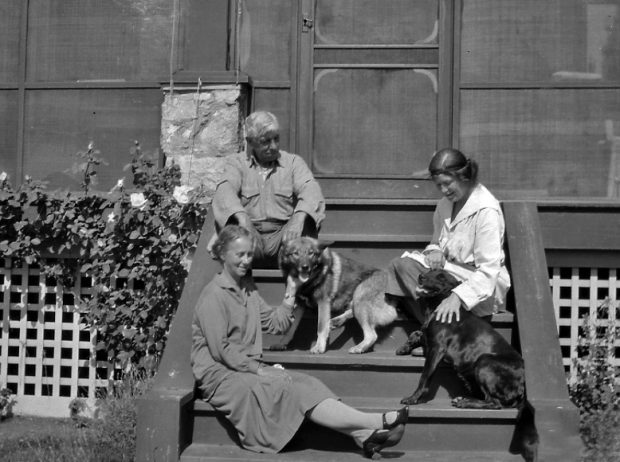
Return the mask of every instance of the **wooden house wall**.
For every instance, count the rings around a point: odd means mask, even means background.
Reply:
[[[16,185],[26,173],[65,187],[76,182],[70,177],[76,154],[92,140],[110,164],[99,172],[101,190],[111,186],[122,173],[134,139],[140,141],[144,150],[159,156],[162,87],[176,84],[239,83],[248,85],[252,108],[274,111],[282,123],[282,147],[306,157],[330,199],[373,200],[437,199],[435,188],[413,175],[425,166],[433,150],[451,143],[472,156],[481,165],[481,180],[503,199],[530,198],[534,200],[582,198],[593,203],[618,200],[620,181],[620,6],[616,0],[493,1],[489,0],[295,0],[117,0],[101,3],[93,0],[5,0],[0,3],[0,169],[8,172]]]

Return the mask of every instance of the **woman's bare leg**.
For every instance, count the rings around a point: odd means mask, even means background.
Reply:
[[[328,398],[320,403],[307,413],[307,417],[313,422],[348,435],[352,437],[360,447],[365,440],[371,435],[374,430],[383,428],[383,413],[367,413],[360,411],[333,398]],[[391,411],[386,414],[386,420],[388,424],[392,422],[397,418],[397,411]]]

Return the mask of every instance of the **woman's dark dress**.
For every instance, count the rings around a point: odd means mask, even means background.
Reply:
[[[272,333],[284,332],[291,324],[290,310],[283,307],[272,308],[260,297],[251,278],[244,278],[241,288],[224,273],[220,273],[204,288],[197,304],[192,325],[192,347],[191,360],[193,371],[204,398],[216,409],[224,414],[237,430],[243,447],[252,451],[273,453],[279,451],[288,443],[304,420],[306,412],[328,398],[339,399],[319,380],[305,374],[287,371],[292,380],[261,377],[256,374],[262,355],[262,330]]]

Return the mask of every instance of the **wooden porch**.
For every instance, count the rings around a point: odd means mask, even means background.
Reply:
[[[224,460],[259,461],[263,460],[328,461],[360,460],[361,453],[349,439],[308,423],[283,453],[274,456],[251,453],[240,448],[229,425],[207,403],[195,399],[193,379],[189,363],[191,315],[200,290],[218,269],[204,249],[212,224],[207,222],[172,328],[154,388],[139,404],[137,460],[197,461]],[[513,282],[510,312],[493,317],[494,326],[520,350],[525,360],[527,392],[540,438],[539,460],[556,461],[580,460],[581,444],[578,429],[578,411],[569,400],[566,379],[551,296],[540,214],[535,203],[503,202],[507,228],[507,249]],[[347,354],[346,350],[359,333],[353,322],[332,333],[328,352],[320,357],[307,352],[316,331],[315,315],[309,313],[303,320],[288,352],[263,352],[266,362],[281,363],[287,368],[307,372],[321,379],[348,403],[365,410],[383,410],[396,407],[402,397],[410,393],[415,385],[423,364],[423,358],[394,356],[394,351],[412,328],[404,317],[383,331],[374,351],[360,356]],[[495,411],[454,409],[449,405],[449,398],[459,393],[458,379],[445,367],[434,379],[434,398],[425,404],[411,407],[406,433],[399,446],[383,453],[386,458],[422,461],[439,460],[516,461],[521,459],[518,442],[520,438],[516,409]],[[380,266],[406,248],[422,247],[430,237],[432,202],[404,203],[378,207],[376,211],[384,216],[383,220],[369,219],[364,229],[356,221],[373,216],[373,207],[366,204],[360,209],[353,203],[329,203],[328,221],[322,233],[323,238],[334,241],[333,248],[356,259]],[[264,297],[271,303],[279,303],[284,285],[277,270],[256,270],[255,276]],[[549,228],[549,222],[558,223],[558,218],[547,214],[542,220]],[[266,345],[278,339],[265,337]]]

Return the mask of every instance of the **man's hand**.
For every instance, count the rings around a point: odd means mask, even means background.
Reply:
[[[307,215],[305,212],[297,212],[293,214],[293,215],[284,227],[282,239],[283,239],[283,242],[287,242],[301,236]]]
[[[242,212],[234,214],[234,217],[240,227],[244,228],[250,232],[254,236],[255,246],[255,251],[259,254],[263,254],[262,241],[260,234],[255,227],[247,214]]]
[[[239,226],[240,226],[250,231],[252,231],[254,228],[250,219],[247,213],[241,212],[237,212],[239,213],[234,214],[234,218]]]
[[[433,250],[425,254],[425,261],[429,268],[433,270],[439,269],[443,268],[446,260],[444,255],[442,251],[438,250]]]
[[[216,232],[214,232],[206,246],[207,251],[211,256],[212,258],[217,259],[218,257],[213,251],[213,247],[216,241],[218,236]]]
[[[252,223],[249,217],[246,213],[236,213],[234,216],[239,226],[247,230],[257,238],[257,242],[260,242],[260,235]]]
[[[451,293],[449,296],[440,303],[436,310],[436,320],[442,322],[442,323],[446,322],[451,323],[453,315],[455,316],[457,323],[460,319],[460,312],[461,300],[455,293]]]

